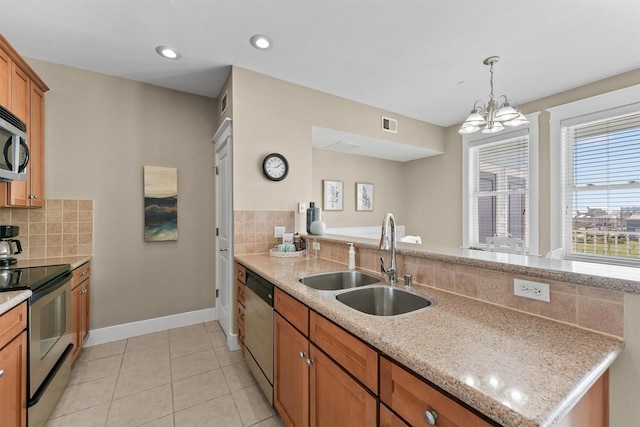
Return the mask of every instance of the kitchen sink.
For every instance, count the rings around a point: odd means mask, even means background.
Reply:
[[[346,271],[341,271],[315,274],[301,277],[297,280],[303,284],[316,290],[331,291],[341,290],[379,283],[380,279],[374,276],[370,275],[354,270],[350,270]]]
[[[387,286],[376,286],[366,288],[356,289],[340,293],[335,296],[338,301],[358,311],[369,314],[379,316],[392,316],[415,312],[419,310],[423,310],[433,305],[434,302],[422,296],[395,287]]]

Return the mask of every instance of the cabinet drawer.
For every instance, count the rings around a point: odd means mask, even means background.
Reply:
[[[309,311],[308,307],[278,288],[275,288],[275,294],[274,309],[286,319],[306,337],[309,335]]]
[[[244,328],[245,322],[245,306],[241,304],[237,304],[237,317],[238,327],[240,330],[240,327]]]
[[[348,372],[360,381],[367,387],[376,394],[378,390],[378,353],[368,345],[351,334],[313,311],[310,318],[310,340],[313,342],[332,358]]]
[[[242,352],[244,353],[245,351],[246,346],[245,339],[245,329],[244,324],[240,325],[239,324],[238,331],[238,338],[237,336],[238,343]]]
[[[244,284],[246,284],[246,268],[240,264],[236,264],[236,280]]]
[[[246,303],[246,286],[245,284],[238,281],[236,282],[237,292],[237,300],[240,304],[245,305]]]
[[[390,410],[386,405],[380,403],[380,427],[411,427],[407,424]]]
[[[380,362],[380,400],[390,407],[411,425],[416,427],[429,425],[425,418],[425,413],[432,410],[437,415],[437,426],[444,427],[483,427],[492,425],[475,414],[429,385],[404,368],[382,356]]]
[[[91,272],[91,262],[87,262],[73,270],[72,284],[72,288],[74,288],[81,283],[90,276]]]
[[[26,329],[27,316],[26,301],[8,311],[0,316],[0,348],[1,348],[8,344],[14,337],[18,336],[20,332]]]

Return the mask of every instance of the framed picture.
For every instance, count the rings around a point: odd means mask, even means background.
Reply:
[[[356,183],[356,211],[373,211],[373,188],[373,184],[365,183]]]
[[[144,184],[144,237],[145,241],[174,241],[178,239],[177,218],[177,169],[171,167],[143,166]]]
[[[323,180],[323,209],[326,211],[343,211],[343,181],[337,181]]]

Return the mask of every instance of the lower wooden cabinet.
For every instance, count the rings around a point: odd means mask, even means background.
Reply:
[[[0,427],[25,427],[27,416],[27,343],[26,320],[26,303],[23,303],[0,316]]]
[[[245,335],[245,321],[246,299],[246,270],[244,266],[236,263],[235,273],[236,271],[236,322],[238,332],[237,339],[241,352],[244,353],[246,348]]]
[[[90,308],[90,278],[91,264],[88,262],[73,270],[72,285],[72,289],[71,293],[72,299],[72,342],[74,346],[72,353],[72,362],[78,357],[83,348],[89,332]]]
[[[400,418],[395,414],[385,405],[381,403],[380,406],[380,427],[411,427],[407,424]]]

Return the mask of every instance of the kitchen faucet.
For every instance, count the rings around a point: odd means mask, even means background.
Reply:
[[[397,282],[396,247],[395,222],[394,216],[390,213],[386,213],[382,225],[382,233],[380,243],[380,250],[391,252],[391,264],[389,269],[385,268],[383,257],[379,258],[381,262],[380,266],[381,272],[384,276],[389,277],[389,284],[393,287]]]

